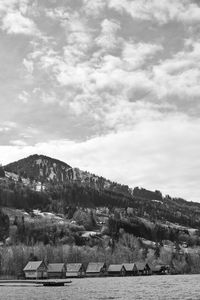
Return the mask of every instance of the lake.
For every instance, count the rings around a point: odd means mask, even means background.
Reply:
[[[166,275],[162,276],[124,277],[110,278],[93,278],[73,279],[72,283],[63,287],[23,286],[25,287],[7,286],[0,286],[0,300],[39,300],[63,300],[67,299],[74,300],[93,300],[97,299],[101,300],[116,299],[125,299],[129,300],[138,299],[154,300],[171,299],[192,299],[190,300],[200,299],[200,275]]]

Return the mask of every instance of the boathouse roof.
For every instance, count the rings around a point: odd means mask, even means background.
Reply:
[[[100,273],[102,269],[103,268],[105,267],[105,263],[101,262],[96,262],[98,263],[94,262],[96,263],[89,263],[87,268],[86,273]]]
[[[109,264],[108,271],[109,272],[121,272],[121,271],[123,267],[123,265],[121,264],[111,264],[110,266]]]
[[[65,270],[65,264],[63,263],[52,263],[48,264],[48,271],[49,273],[54,272],[58,273],[56,272],[62,272],[63,270],[64,268]]]
[[[68,264],[67,265],[67,272],[79,272],[79,271],[83,265],[82,263],[70,263]]]
[[[132,271],[137,269],[137,267],[135,263],[127,263],[123,264],[127,272],[128,271]]]
[[[36,271],[43,263],[43,261],[29,261],[25,267],[24,267],[23,271]]]
[[[142,271],[145,270],[146,266],[146,263],[140,262],[136,262],[136,266],[138,271]]]

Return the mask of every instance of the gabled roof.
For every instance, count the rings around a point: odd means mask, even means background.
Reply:
[[[141,262],[137,262],[135,263],[138,271],[141,271],[145,269],[146,265],[146,263]]]
[[[81,270],[82,264],[83,263],[71,263],[67,264],[67,272],[79,272],[80,268]]]
[[[24,267],[23,271],[35,271],[40,267],[43,262],[44,261],[29,261],[25,267]]]
[[[49,264],[48,265],[48,270],[49,274],[51,272],[62,272],[65,267],[65,264],[63,263],[51,263]]]
[[[128,271],[132,271],[137,268],[135,263],[126,263],[124,264],[123,264],[127,272]]]
[[[105,263],[99,262],[95,263],[89,263],[87,268],[86,273],[97,273],[101,272],[101,270],[105,265]]]
[[[111,264],[110,266],[109,264],[108,272],[120,272],[122,270],[123,266],[122,264]]]

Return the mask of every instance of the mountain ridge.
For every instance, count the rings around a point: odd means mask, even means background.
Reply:
[[[102,206],[107,207],[132,208],[135,216],[144,217],[152,221],[158,220],[175,223],[185,226],[200,228],[200,203],[190,202],[180,198],[172,198],[169,196],[163,196],[160,191],[150,191],[143,188],[136,187],[132,189],[125,185],[113,182],[107,179],[73,167],[64,162],[41,154],[35,154],[4,166],[7,178],[12,180],[16,183],[9,183],[0,192],[0,200],[5,206],[10,205],[14,205],[18,208],[25,208],[29,209],[38,208],[61,213],[67,213],[70,207],[89,207],[93,208]],[[32,195],[34,191],[38,192],[42,192],[41,195],[37,194]]]
[[[110,189],[114,191],[121,190],[126,194],[131,196],[132,192],[128,185],[122,185],[119,183],[114,182],[101,176],[96,175],[91,173],[87,171],[80,170],[79,168],[74,168],[69,165],[63,161],[40,154],[35,154],[27,157],[14,162],[8,164],[4,166],[4,171],[12,172],[20,176],[25,178],[29,177],[33,180],[45,182],[54,181],[59,183],[63,183],[66,181],[71,182],[75,182],[78,184],[85,184],[89,186],[98,190],[106,189]]]

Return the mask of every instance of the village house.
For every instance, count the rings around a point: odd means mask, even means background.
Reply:
[[[135,263],[126,263],[124,264],[123,264],[125,268],[126,272],[126,276],[132,276],[137,275],[137,267]]]
[[[45,265],[44,261],[29,261],[26,266],[25,266],[23,270],[25,274],[25,278],[28,279],[44,279],[48,277],[47,268],[46,263]]]
[[[104,276],[106,272],[106,267],[105,263],[101,262],[97,262],[97,263],[92,262],[91,264],[91,261],[88,265],[88,266],[86,270],[86,276],[91,277],[95,277]]]
[[[109,266],[107,272],[108,275],[111,276],[125,276],[126,274],[126,270],[124,266],[125,265],[119,264],[112,264],[110,265]]]
[[[66,273],[66,277],[70,278],[83,277],[85,276],[85,269],[83,264],[81,263],[69,263],[67,264]]]
[[[136,264],[137,270],[137,275],[150,275],[151,273],[151,269],[150,267],[147,263],[139,262],[134,263]]]
[[[48,278],[65,278],[66,272],[66,267],[65,263],[51,263],[49,264],[48,265]]]

